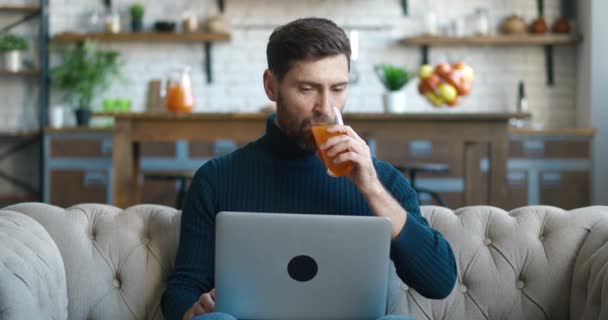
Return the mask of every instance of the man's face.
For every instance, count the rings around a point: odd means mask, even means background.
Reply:
[[[287,135],[298,143],[305,150],[313,152],[316,148],[311,128],[314,123],[324,123],[333,118],[333,106],[342,111],[346,102],[349,76],[348,63],[345,55],[340,54],[323,58],[318,60],[307,60],[295,62],[280,83],[268,70],[265,76],[265,85],[270,99],[276,101],[277,111],[276,121],[279,128]]]

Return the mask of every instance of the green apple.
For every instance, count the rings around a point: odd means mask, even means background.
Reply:
[[[438,95],[431,91],[424,93],[425,98],[430,102],[432,106],[436,107],[440,107],[441,106],[445,103],[442,98]]]
[[[458,96],[458,92],[455,87],[447,83],[441,83],[438,88],[439,94],[443,99],[443,100],[447,102],[452,101]]]
[[[421,79],[425,79],[430,77],[434,72],[434,68],[430,65],[429,64],[425,64],[421,66],[419,72],[419,76]]]

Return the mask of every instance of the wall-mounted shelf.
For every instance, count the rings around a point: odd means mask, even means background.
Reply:
[[[15,71],[4,70],[0,69],[0,76],[38,76],[40,72],[38,71],[40,70],[32,69],[20,70],[15,72]]]
[[[507,35],[485,36],[456,37],[438,36],[417,36],[404,38],[401,42],[405,45],[412,45],[421,46],[422,64],[429,63],[429,50],[431,46],[545,46],[545,51],[547,74],[547,81],[548,85],[554,85],[554,72],[553,49],[555,45],[576,45],[582,41],[582,35],[547,34],[545,35]]]
[[[224,33],[212,33],[204,32],[190,33],[168,32],[143,32],[133,33],[127,32],[114,34],[110,33],[77,33],[65,32],[52,37],[54,41],[67,42],[81,42],[87,40],[126,42],[140,41],[145,42],[221,42],[230,40],[230,34]]]
[[[204,43],[205,55],[205,68],[207,76],[207,83],[213,83],[212,68],[211,43],[215,42],[224,42],[230,40],[230,34],[226,33],[208,32],[185,33],[175,32],[144,32],[132,33],[128,32],[112,34],[113,33],[78,33],[67,32],[54,35],[53,40],[59,42],[82,42],[86,40],[91,40],[113,42],[171,42],[194,43]]]
[[[439,36],[418,36],[405,38],[401,41],[407,45],[449,46],[481,45],[492,45],[496,46],[501,45],[505,46],[548,45],[562,45],[575,44],[581,41],[582,37],[578,35],[546,34],[548,35],[508,35],[486,36],[455,37]]]
[[[9,14],[26,14],[18,20],[2,27],[0,30],[0,33],[6,32],[19,25],[39,15],[41,11],[41,7],[37,5],[31,5],[27,6],[0,6],[0,13]]]
[[[40,6],[36,5],[24,6],[8,6],[2,5],[4,6],[0,6],[0,12],[22,13],[38,13],[40,10]]]
[[[37,69],[24,69],[16,72],[0,69],[0,77],[27,76],[37,77],[39,86],[38,95],[38,119],[40,128],[46,128],[49,97],[49,54],[48,45],[49,37],[48,33],[49,27],[49,0],[38,0],[38,5],[0,5],[0,15],[22,15],[19,19],[0,28],[0,34],[5,32],[34,18],[38,18],[38,41],[37,45],[38,61]],[[16,177],[14,173],[5,171],[0,167],[0,180],[18,188],[26,192],[6,193],[0,193],[0,201],[18,202],[35,200],[42,200],[43,191],[41,187],[45,185],[44,168],[44,144],[40,142],[43,135],[40,131],[23,131],[21,132],[0,132],[0,139],[4,141],[10,141],[11,145],[0,152],[0,161],[12,156],[34,145],[38,145],[40,149],[40,177],[39,188],[30,184],[31,177]]]

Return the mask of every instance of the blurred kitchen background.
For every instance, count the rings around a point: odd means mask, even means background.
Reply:
[[[0,72],[1,115],[0,120],[0,167],[0,199],[6,203],[37,199],[65,206],[84,201],[110,202],[112,135],[107,125],[112,123],[111,111],[142,112],[162,109],[159,83],[178,67],[189,66],[194,98],[194,113],[255,113],[269,106],[261,82],[266,65],[265,49],[269,35],[277,26],[298,18],[312,16],[330,18],[344,28],[354,42],[353,70],[346,113],[386,113],[382,97],[386,90],[373,69],[380,63],[405,67],[416,76],[423,61],[431,65],[463,61],[475,71],[471,93],[455,107],[434,107],[418,90],[419,79],[413,79],[404,87],[405,101],[397,112],[416,113],[506,113],[529,112],[529,118],[511,121],[508,168],[506,178],[509,208],[527,204],[550,204],[567,208],[608,203],[608,173],[603,164],[608,163],[608,136],[604,129],[608,124],[607,92],[601,90],[608,79],[607,64],[599,55],[607,50],[608,36],[601,31],[607,28],[608,2],[601,0],[578,1],[558,0],[531,1],[527,0],[425,0],[282,0],[114,1],[110,3],[98,0],[0,0],[0,29],[24,18],[28,20],[5,31],[24,37],[29,48],[21,52],[21,72]],[[93,38],[100,49],[118,52],[121,77],[111,78],[107,90],[95,95],[90,104],[94,114],[89,126],[75,130],[74,102],[64,99],[65,92],[50,85],[50,70],[61,63],[60,49]],[[443,163],[449,168],[448,172],[422,172],[419,181],[422,186],[438,192],[450,208],[468,204],[463,195],[463,163],[453,157],[460,152],[449,143],[424,140],[404,141],[401,163]],[[155,179],[151,173],[151,182],[144,184],[143,201],[172,204],[188,178]],[[175,144],[152,143],[142,147],[142,171],[171,167],[171,159],[179,153],[179,141]],[[136,2],[143,6],[142,30],[152,36],[112,38],[132,32],[133,6]],[[224,152],[240,143],[217,141],[202,148],[209,151],[201,159]],[[509,44],[499,43],[506,32],[542,33],[533,40],[506,40]],[[198,34],[201,29],[210,33],[205,37],[166,39],[166,35],[155,36],[167,27],[171,34]],[[79,166],[84,160],[98,161],[98,166]],[[421,196],[423,203],[437,203],[433,196]],[[50,121],[60,121],[61,128],[47,128]],[[533,23],[541,16],[545,23]]]

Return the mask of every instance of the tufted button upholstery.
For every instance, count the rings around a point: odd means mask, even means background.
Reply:
[[[608,207],[587,208],[570,211],[544,206],[525,207],[509,212],[494,207],[480,206],[464,208],[453,211],[446,208],[423,206],[423,213],[431,225],[449,241],[454,251],[458,267],[459,283],[448,298],[440,301],[426,299],[411,289],[406,295],[408,310],[402,309],[388,310],[393,314],[406,314],[417,319],[558,319],[579,319],[580,309],[570,307],[572,279],[572,274],[579,249],[601,221],[608,221]],[[605,267],[603,278],[606,283],[603,293],[596,292],[596,299],[589,308],[601,309],[599,305],[600,301],[608,301],[608,245],[604,245],[606,253],[599,257],[597,264]],[[602,317],[595,315],[586,319],[608,319],[608,302]],[[608,226],[603,233],[606,244],[608,237]],[[587,290],[582,296],[592,296]],[[549,233],[560,236],[548,237]],[[580,274],[589,274],[587,269]],[[545,238],[539,242],[539,235]],[[593,253],[597,248],[589,249]],[[589,282],[587,288],[594,285]]]
[[[468,289],[464,284],[459,284],[458,287],[458,292],[462,293],[466,293]]]
[[[522,208],[509,212],[493,207],[480,206],[453,210],[437,207],[422,207],[423,213],[431,225],[443,235],[452,245],[457,263],[460,282],[448,298],[438,301],[424,298],[394,275],[394,266],[391,266],[390,293],[387,306],[388,313],[408,315],[417,319],[557,319],[608,319],[608,296],[608,207],[596,207],[567,211],[556,208],[539,206]],[[46,205],[29,203],[5,208],[30,216],[44,226],[61,252],[67,278],[69,319],[162,319],[159,303],[165,282],[173,266],[178,241],[179,215],[176,210],[162,206],[142,205],[123,210],[105,205],[80,205],[66,209]],[[97,234],[95,242],[90,240],[93,229]]]
[[[69,311],[70,319],[162,319],[160,308],[160,299],[167,278],[173,267],[178,240],[180,215],[177,210],[163,206],[147,205],[136,206],[123,210],[111,206],[95,204],[79,205],[65,209],[40,203],[29,203],[12,206],[13,210],[21,212],[39,221],[53,238],[60,250],[65,266],[69,299]]]
[[[64,264],[59,250],[51,237],[40,224],[33,219],[18,212],[2,209],[0,213],[0,319],[68,319],[68,296]]]

